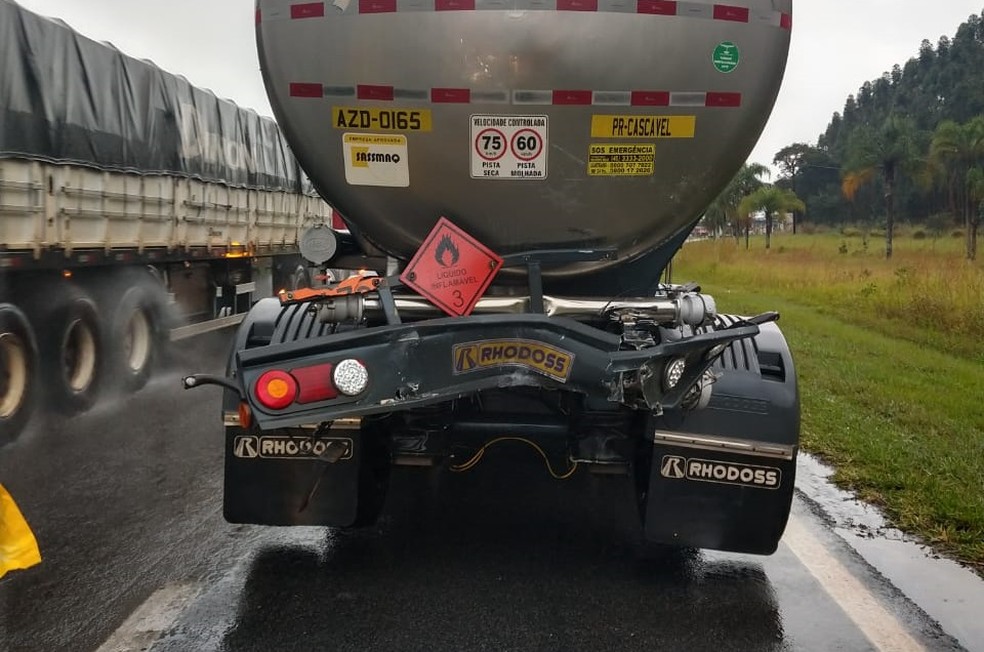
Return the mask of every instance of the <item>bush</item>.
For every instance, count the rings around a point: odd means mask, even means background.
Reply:
[[[951,237],[956,238],[962,238],[966,235],[962,229],[956,229],[951,232]]]
[[[922,229],[916,229],[912,234],[912,238],[916,240],[922,240],[926,239],[927,235]]]
[[[945,213],[936,213],[927,217],[926,226],[927,228],[934,238],[939,238],[946,230],[952,226],[952,220],[950,215]]]
[[[798,226],[799,232],[805,235],[813,235],[817,233],[817,225],[810,223],[803,223]]]

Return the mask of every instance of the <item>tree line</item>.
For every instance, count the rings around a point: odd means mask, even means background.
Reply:
[[[919,222],[940,233],[954,223],[963,228],[967,259],[976,259],[978,229],[984,214],[984,11],[962,23],[952,39],[943,35],[935,45],[924,39],[917,56],[872,82],[865,82],[856,94],[848,97],[842,112],[836,112],[816,144],[794,143],[776,152],[773,162],[780,174],[774,185],[764,181],[769,169],[757,164],[745,165],[707,212],[706,220],[715,230],[727,225],[734,233],[747,233],[751,223],[745,208],[766,209],[767,243],[773,215],[783,212],[794,212],[794,231],[803,219],[815,224],[861,223],[885,229],[885,255],[891,257],[894,228],[899,221]],[[787,192],[780,201],[775,193],[767,207],[761,194],[753,201],[749,198],[770,189]]]

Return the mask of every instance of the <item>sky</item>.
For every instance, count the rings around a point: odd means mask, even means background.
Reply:
[[[935,44],[941,35],[953,36],[960,23],[984,8],[984,0],[794,0],[792,44],[785,80],[769,124],[748,160],[770,165],[777,150],[796,141],[814,144],[835,111],[842,111],[846,98],[863,84],[915,56],[924,37]],[[44,15],[60,18],[90,38],[110,42],[128,54],[153,61],[165,70],[185,76],[189,81],[266,115],[272,115],[260,76],[254,41],[254,0],[17,0],[22,6]]]

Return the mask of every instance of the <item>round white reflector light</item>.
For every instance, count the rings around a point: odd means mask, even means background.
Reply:
[[[670,390],[677,386],[681,379],[686,368],[686,362],[684,358],[676,358],[667,365],[664,372],[664,385],[666,390]]]
[[[367,388],[369,378],[367,369],[360,361],[353,359],[347,359],[340,362],[334,367],[333,374],[333,381],[339,392],[348,396],[355,396],[363,392]]]

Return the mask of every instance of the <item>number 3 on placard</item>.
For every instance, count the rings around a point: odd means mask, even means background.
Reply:
[[[455,290],[453,293],[453,299],[454,299],[453,303],[455,308],[460,308],[464,306],[464,301],[462,293],[460,290]]]

